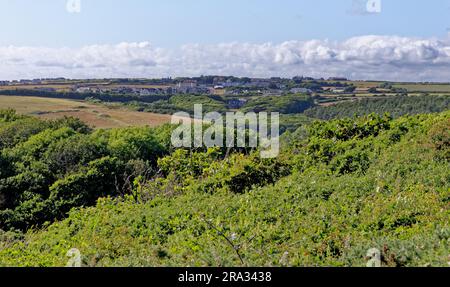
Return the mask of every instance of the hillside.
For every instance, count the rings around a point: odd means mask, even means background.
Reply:
[[[70,248],[78,248],[82,254],[83,264],[89,266],[365,266],[367,249],[376,248],[381,249],[384,266],[448,266],[450,245],[450,215],[449,210],[450,188],[450,112],[394,118],[371,115],[362,118],[306,123],[296,131],[283,134],[282,153],[277,159],[261,160],[255,151],[233,151],[228,157],[221,149],[171,150],[167,142],[171,127],[167,126],[155,129],[135,128],[93,132],[77,121],[68,119],[51,122],[37,122],[8,111],[0,115],[1,163],[0,184],[0,240],[0,266],[64,266],[67,261],[66,254]],[[11,197],[11,187],[21,194]]]
[[[321,106],[315,107],[306,111],[305,114],[310,117],[325,120],[358,116],[362,116],[374,113],[381,114],[388,113],[395,117],[414,114],[431,113],[442,112],[450,109],[450,95],[434,95],[406,96],[398,95],[393,97],[368,98],[355,101],[348,101],[329,106]]]
[[[60,119],[66,116],[76,117],[92,127],[99,128],[113,128],[133,126],[158,126],[170,122],[171,118],[168,114],[144,113],[134,111],[112,104],[108,105],[91,103],[86,101],[64,99],[16,96],[0,96],[0,105],[3,109],[10,108],[16,110],[17,113],[36,116],[42,119]]]

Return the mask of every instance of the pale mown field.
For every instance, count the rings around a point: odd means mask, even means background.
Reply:
[[[0,96],[0,109],[4,109],[11,108],[16,110],[19,114],[34,115],[46,119],[57,119],[66,116],[72,116],[80,119],[95,128],[112,128],[132,126],[158,126],[170,122],[172,116],[168,115],[130,111],[124,108],[116,108],[112,109],[105,106],[92,104],[81,101],[32,97],[10,96]]]
[[[402,88],[406,89],[410,92],[418,92],[439,93],[450,93],[450,84],[430,84],[413,83],[409,84],[397,84],[393,86],[396,88]]]

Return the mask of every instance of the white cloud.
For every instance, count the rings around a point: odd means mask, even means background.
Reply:
[[[415,81],[450,81],[450,41],[443,39],[425,39],[390,36],[361,36],[338,42],[323,40],[299,41],[289,41],[278,44],[268,43],[259,44],[241,43],[228,43],[209,45],[189,44],[176,49],[168,49],[155,47],[148,42],[136,43],[122,43],[115,45],[94,45],[76,48],[17,47],[13,46],[0,47],[0,79],[40,78],[46,77],[89,78],[120,77],[155,77],[178,76],[197,76],[203,74],[250,76],[258,77],[308,75],[317,77],[344,76],[356,79],[373,79]]]

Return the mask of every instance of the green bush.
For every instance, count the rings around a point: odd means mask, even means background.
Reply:
[[[448,210],[450,195],[447,153],[448,149],[449,111],[439,114],[410,116],[393,120],[388,117],[372,116],[351,120],[339,120],[313,124],[306,133],[303,127],[283,141],[289,145],[277,159],[260,159],[256,150],[247,154],[234,151],[228,154],[219,149],[201,150],[176,150],[158,157],[157,167],[160,171],[147,177],[145,172],[152,163],[144,158],[130,159],[126,157],[148,155],[136,148],[148,134],[136,135],[133,129],[129,132],[118,131],[118,145],[110,145],[111,131],[84,135],[123,158],[107,155],[84,164],[91,156],[83,141],[74,145],[74,158],[80,159],[79,165],[59,178],[53,179],[48,164],[35,154],[55,154],[45,140],[38,136],[1,152],[4,166],[12,166],[13,172],[0,180],[0,195],[11,195],[13,208],[0,208],[0,225],[6,232],[0,232],[0,266],[65,266],[67,249],[78,248],[81,252],[84,266],[366,266],[368,249],[379,248],[383,266],[448,266],[450,245],[450,214]],[[131,173],[131,191],[124,194],[114,191],[125,182]],[[147,137],[164,147],[168,133]],[[30,158],[28,165],[19,165],[11,156]],[[65,135],[59,127],[45,134],[55,137]],[[36,229],[28,228],[45,219],[49,222]],[[58,140],[84,138],[72,129],[75,134]],[[27,230],[23,235],[14,228]],[[24,146],[31,147],[27,153]],[[12,188],[1,188],[5,184]]]
[[[249,101],[241,110],[244,112],[278,112],[284,114],[297,114],[301,113],[310,108],[314,106],[314,102],[310,96],[302,95],[282,95],[278,96],[259,97],[255,99]]]
[[[166,126],[155,129],[147,128],[135,128],[93,131],[79,120],[72,118],[65,118],[54,121],[42,121],[34,118],[17,116],[14,112],[9,110],[4,112],[0,111],[2,118],[0,126],[0,228],[5,230],[16,229],[24,230],[63,218],[74,207],[95,205],[97,198],[107,196],[121,196],[132,193],[134,179],[142,177],[147,178],[155,173],[154,169],[158,158],[169,152],[169,143],[171,127]]]
[[[386,113],[390,113],[395,118],[407,115],[412,115],[426,113],[433,113],[447,111],[450,107],[450,95],[427,95],[413,96],[397,95],[389,97],[370,99],[372,98],[357,100],[359,101],[347,101],[331,106],[322,106],[314,107],[306,111],[305,114],[309,117],[325,120],[329,120],[334,119],[368,115],[372,113],[376,113],[382,115]]]

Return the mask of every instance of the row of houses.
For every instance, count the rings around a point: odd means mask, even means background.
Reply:
[[[155,95],[185,94],[213,94],[213,88],[194,86],[177,85],[175,86],[170,86],[163,88],[147,88],[125,87],[110,88],[106,87],[76,87],[72,90],[78,93],[105,93],[124,94],[128,94],[144,96]]]
[[[279,95],[287,92],[286,90],[278,89],[274,89],[254,90],[240,89],[236,89],[234,90],[228,90],[224,92],[224,94],[229,95],[243,95],[248,94],[252,92],[256,92],[256,93],[269,96],[272,95]],[[297,94],[301,93],[302,94],[308,93],[312,93],[313,91],[309,89],[305,88],[293,88],[288,91],[290,93]]]
[[[32,80],[22,80],[4,81],[0,81],[0,86],[17,85],[19,84],[24,85],[37,85],[42,83],[43,82],[39,79],[36,79]]]
[[[241,89],[229,89],[222,85],[213,86],[203,85],[197,85],[191,82],[186,82],[184,83],[179,83],[174,86],[169,86],[162,88],[150,88],[126,87],[120,87],[112,88],[108,87],[88,86],[74,87],[72,91],[80,93],[103,93],[126,94],[131,94],[144,96],[151,95],[189,94],[216,94],[239,95],[244,95],[253,92],[269,95],[273,95],[282,94],[285,90],[273,88],[266,88],[258,90],[241,87]],[[301,88],[293,88],[288,91],[292,93],[311,93],[311,89]]]
[[[24,79],[8,81],[0,81],[0,86],[17,85],[38,85],[42,84],[47,81],[62,81],[66,79],[64,78],[44,78],[40,79]]]
[[[157,88],[142,88],[120,87],[115,88],[97,87],[75,87],[74,86],[73,91],[79,93],[104,93],[125,94],[129,94],[145,96],[150,95],[163,95],[172,92],[167,89]]]

